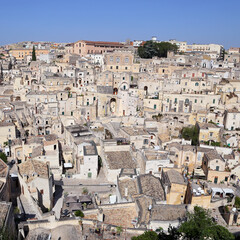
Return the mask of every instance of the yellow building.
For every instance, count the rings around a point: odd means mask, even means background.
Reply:
[[[211,150],[204,154],[204,160],[203,158],[202,168],[208,181],[210,181],[216,184],[223,183],[228,183],[230,179],[229,180],[229,175],[230,177],[231,173],[230,171],[226,171],[226,164],[224,159],[218,154],[216,150]]]
[[[9,54],[14,57],[18,60],[20,60],[24,59],[25,56],[31,56],[32,54],[32,49],[13,49],[9,51]],[[42,54],[48,54],[50,50],[46,49],[35,49],[36,56],[40,56]]]
[[[187,183],[184,179],[182,175],[177,171],[172,169],[165,172],[163,172],[162,179],[165,190],[167,204],[171,204],[176,205],[185,203],[184,202],[185,196],[187,188]]]
[[[4,146],[9,144],[9,140],[11,141],[16,138],[16,129],[14,124],[10,122],[1,122],[0,125],[0,146],[3,147],[4,147]]]
[[[211,200],[211,194],[208,193],[201,184],[197,183],[190,183],[189,181],[187,188],[186,195],[184,203],[186,204],[190,204],[193,206],[199,206],[205,208],[210,208]]]
[[[134,56],[132,52],[130,51],[115,51],[111,53],[108,53],[105,55],[106,69],[107,70],[115,72],[126,72],[132,71]]]
[[[209,141],[218,142],[220,142],[220,128],[215,125],[216,124],[208,123],[197,123],[197,127],[199,128],[199,142],[202,143]]]

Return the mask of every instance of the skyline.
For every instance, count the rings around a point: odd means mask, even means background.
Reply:
[[[240,7],[240,2],[232,0],[227,5],[224,0],[216,1],[203,1],[200,3],[196,3],[189,0],[185,0],[180,2],[175,0],[170,3],[152,0],[147,2],[142,0],[129,2],[125,0],[117,4],[107,0],[99,2],[91,0],[87,3],[82,1],[77,2],[70,0],[67,5],[63,0],[56,2],[48,2],[44,0],[39,4],[26,0],[20,2],[15,0],[10,3],[4,0],[1,8],[6,10],[0,15],[1,29],[0,45],[8,44],[25,41],[74,42],[81,39],[101,41],[125,41],[126,39],[137,40],[147,40],[154,36],[161,40],[175,39],[181,41],[186,41],[190,44],[195,43],[205,44],[214,43],[221,44],[226,48],[239,46],[240,38],[240,33],[236,31],[240,17],[236,10]]]

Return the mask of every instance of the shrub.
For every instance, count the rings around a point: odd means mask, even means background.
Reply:
[[[80,210],[77,210],[75,213],[76,218],[77,217],[79,217],[83,218],[84,217],[84,213]]]

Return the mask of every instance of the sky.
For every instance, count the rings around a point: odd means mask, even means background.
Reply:
[[[57,0],[0,0],[0,45],[24,41],[74,42],[80,40],[112,41],[139,40],[149,40],[152,36],[156,36],[158,40],[163,40],[176,39],[180,41],[186,41],[190,44],[195,43],[200,43],[204,44],[213,43],[222,44],[226,49],[230,47],[240,47],[240,0],[120,0]]]

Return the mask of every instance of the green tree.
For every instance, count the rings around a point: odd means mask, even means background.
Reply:
[[[166,58],[167,57],[167,53],[168,51],[172,51],[176,52],[178,49],[177,45],[169,43],[170,42],[161,42],[159,43],[151,41],[147,41],[144,45],[139,47],[138,50],[138,55],[142,58],[151,58],[155,56],[159,57],[163,58],[162,57]]]
[[[35,46],[33,46],[32,55],[32,61],[36,61],[36,57]]]
[[[210,215],[210,212],[200,207],[196,206],[193,213],[188,213],[186,222],[182,223],[180,227],[176,228],[171,226],[170,225],[166,234],[162,228],[156,230],[159,234],[149,231],[137,237],[133,237],[132,240],[171,240],[176,240],[180,239],[187,240],[232,240],[235,238],[227,229],[222,226],[216,224],[212,219]]]
[[[240,208],[240,197],[236,196],[235,199],[235,207]]]
[[[192,140],[192,145],[196,145],[198,144],[198,140],[199,132],[197,127],[195,126],[191,126],[193,127],[185,127],[183,128],[181,134],[182,132],[182,137],[186,140]]]
[[[168,233],[166,233],[162,230],[164,229],[161,229],[159,230],[158,239],[165,240],[177,240],[181,239],[181,234],[176,227],[169,226],[168,231]]]
[[[75,216],[83,218],[84,217],[84,213],[80,210],[78,210],[75,212]]]
[[[206,239],[219,240],[233,240],[234,236],[225,228],[216,224],[212,219],[210,215],[210,212],[200,207],[196,206],[194,208],[194,212],[192,213],[188,213],[188,218],[186,222],[182,223],[179,229],[179,232],[183,234],[183,239],[190,240],[202,240]]]
[[[146,232],[141,235],[140,235],[136,237],[132,237],[132,240],[158,240],[158,234],[156,232],[152,231],[146,231]]]
[[[7,162],[7,156],[4,154],[6,153],[0,152],[0,157],[6,164]]]

